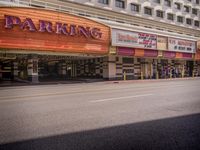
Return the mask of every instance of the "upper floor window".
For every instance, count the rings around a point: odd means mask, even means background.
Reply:
[[[190,25],[192,24],[192,19],[188,18],[187,17],[186,22],[189,26]]]
[[[116,0],[115,2],[115,6],[121,8],[125,8],[125,2],[121,0]]]
[[[177,22],[183,23],[183,17],[181,16],[177,16]]]
[[[200,24],[198,20],[195,20],[194,23],[195,26],[198,27],[200,26]]]
[[[174,18],[174,15],[170,13],[167,14],[167,19],[170,20],[172,20],[173,22]]]
[[[200,4],[200,0],[196,0],[196,4]]]
[[[146,7],[144,7],[144,14],[152,15],[152,8]]]
[[[194,8],[192,10],[192,14],[198,15],[197,14],[198,10]]]
[[[154,0],[155,3],[159,3],[160,4],[161,3],[160,0]]]
[[[173,3],[175,4],[175,8],[179,10],[181,9],[181,4],[179,3]]]
[[[140,10],[140,6],[137,4],[133,4],[132,2],[131,7],[131,11],[139,12]]]
[[[164,12],[159,10],[156,11],[156,16],[162,18],[164,17]]]
[[[98,2],[104,4],[108,5],[110,3],[108,1],[110,0],[98,0]]]
[[[169,0],[165,0],[164,2],[166,6],[172,7],[171,6],[171,1]]]
[[[184,10],[185,12],[189,12],[190,11],[189,6],[184,6]]]

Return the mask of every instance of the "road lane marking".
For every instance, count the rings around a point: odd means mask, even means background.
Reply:
[[[110,101],[122,99],[126,99],[140,97],[152,96],[154,94],[144,94],[140,95],[135,95],[122,97],[118,97],[105,99],[101,99],[89,101],[90,102],[94,103],[101,102]]]
[[[42,97],[55,96],[67,95],[80,94],[86,94],[87,92],[100,93],[105,92],[105,89],[107,94],[107,91],[111,88],[105,88],[103,89],[97,89],[93,90],[89,89],[90,90],[84,90],[80,91],[75,90],[68,92],[50,92],[52,93],[46,92],[48,93],[44,92],[43,94],[43,92],[35,94],[28,95],[16,96],[1,96],[0,99],[0,104],[1,102],[18,101],[19,99],[23,100],[21,99],[32,98]],[[168,85],[166,86],[167,85],[163,86],[158,86],[152,87],[149,89],[144,89],[148,87],[138,87],[134,90],[137,91],[145,90],[146,92],[149,91],[155,90],[159,88],[163,87],[161,88],[168,87]],[[127,87],[129,88],[123,88],[119,89],[117,88],[111,89],[115,91],[119,90],[131,89],[131,87]],[[178,87],[185,87],[185,85],[177,85],[173,86],[173,88]],[[129,91],[131,90],[127,90]]]

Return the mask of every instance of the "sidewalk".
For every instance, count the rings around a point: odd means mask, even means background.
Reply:
[[[154,82],[159,82],[163,81],[161,82],[176,81],[189,80],[200,79],[200,77],[186,77],[184,78],[174,78],[160,79],[146,79],[140,80],[142,79],[134,80],[122,80],[112,81],[108,81],[106,82],[113,83],[139,83]]]
[[[200,77],[184,77],[186,78],[181,78],[157,79],[149,79],[139,80],[141,79],[135,80],[115,80],[109,81],[101,79],[90,79],[74,80],[68,80],[52,81],[45,81],[36,83],[28,82],[30,81],[22,82],[6,81],[1,81],[0,83],[0,87],[18,86],[22,86],[37,85],[47,85],[64,84],[72,84],[89,83],[105,83],[110,84],[117,83],[121,84],[126,83],[139,83],[156,82],[162,82],[174,81],[181,80],[189,80],[200,79]]]
[[[0,81],[0,87],[16,86],[23,86],[38,85],[48,85],[63,84],[73,84],[88,83],[104,82],[106,80],[100,79],[78,79],[76,80],[62,80],[46,81],[42,81],[37,83],[33,83],[29,81],[18,82],[16,81]]]

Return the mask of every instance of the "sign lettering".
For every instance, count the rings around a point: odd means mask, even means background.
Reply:
[[[28,30],[32,32],[45,32],[49,33],[62,34],[68,36],[82,36],[86,38],[89,38],[98,39],[102,38],[102,33],[99,28],[91,27],[78,26],[74,24],[69,24],[57,22],[55,24],[55,28],[51,21],[39,20],[39,27],[37,28],[31,18],[26,18],[26,19],[22,21],[19,17],[15,16],[13,16],[5,15],[5,28],[7,29],[11,29],[15,27],[16,26],[20,27],[23,30]]]

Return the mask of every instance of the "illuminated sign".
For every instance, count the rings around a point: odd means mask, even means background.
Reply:
[[[19,17],[15,16],[13,16],[5,15],[5,28],[7,29],[11,29],[15,26],[17,26],[21,28],[23,30],[28,30],[32,32],[46,32],[51,33],[62,34],[68,36],[82,36],[86,38],[90,38],[99,39],[102,37],[102,33],[99,28],[91,27],[85,27],[80,25],[63,23],[57,22],[53,26],[52,22],[43,20],[39,20],[39,27],[36,27],[36,26],[32,20],[31,18],[26,18],[25,20],[21,20]]]
[[[157,36],[157,49],[160,50],[167,50],[167,44],[168,40],[167,42],[167,37],[159,36]]]
[[[152,49],[156,49],[157,40],[157,36],[152,34],[142,33],[140,33],[129,31],[120,30],[116,29],[112,29],[112,45],[115,46],[131,47],[138,48]]]
[[[196,43],[197,42],[184,40],[172,38],[168,38],[168,50],[171,51],[182,52],[191,53],[195,53],[196,51]]]

